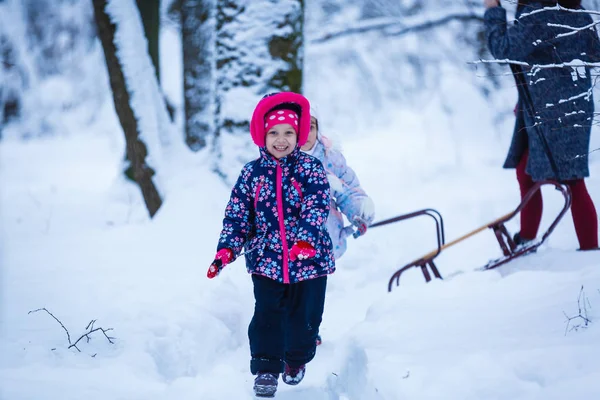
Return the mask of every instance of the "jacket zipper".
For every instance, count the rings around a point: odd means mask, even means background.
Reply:
[[[256,187],[254,199],[254,209],[256,213],[257,204],[259,199],[260,191],[262,187],[263,183],[263,180],[260,180]]]
[[[284,209],[283,205],[282,184],[282,169],[280,164],[277,160],[276,175],[276,190],[278,215],[279,225],[283,251],[283,281],[286,285],[290,283],[289,278],[289,273],[288,246],[286,236],[285,226],[284,221]]]

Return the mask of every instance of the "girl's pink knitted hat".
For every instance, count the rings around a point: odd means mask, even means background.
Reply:
[[[259,102],[254,110],[250,126],[250,130],[252,138],[255,144],[260,147],[265,147],[265,118],[267,114],[275,109],[290,110],[298,114],[299,121],[297,129],[298,135],[298,146],[300,147],[306,143],[310,130],[310,103],[303,95],[292,92],[278,92],[264,97]]]

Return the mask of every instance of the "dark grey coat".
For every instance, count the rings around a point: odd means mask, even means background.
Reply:
[[[592,121],[594,108],[591,90],[590,68],[583,69],[563,68],[542,69],[533,74],[531,68],[522,67],[526,87],[518,86],[519,98],[517,117],[511,145],[503,168],[515,168],[527,148],[529,148],[529,157],[526,171],[535,180],[556,179],[561,181],[589,177],[588,156]],[[566,11],[545,11],[527,17],[521,14],[544,7],[541,2],[534,2],[519,8],[514,25],[508,26],[505,9],[498,7],[488,9],[484,15],[489,49],[496,59],[506,59],[536,64],[562,63],[577,60],[596,62],[600,61],[600,40],[595,29],[588,29],[573,35],[557,38],[558,34],[570,32],[564,28],[548,27],[549,23],[581,27],[593,23],[592,18],[587,13],[574,13]],[[558,171],[556,177],[539,134],[545,137]],[[524,100],[525,90],[529,90],[533,105],[533,114],[529,112]],[[534,128],[534,121],[539,128]]]

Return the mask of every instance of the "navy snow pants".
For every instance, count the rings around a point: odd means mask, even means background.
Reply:
[[[253,375],[262,372],[282,373],[284,368],[284,362],[293,367],[298,367],[309,362],[314,358],[316,350],[316,338],[322,318],[327,280],[326,276],[291,284],[284,284],[262,276],[253,274],[252,278],[254,286],[255,306],[254,315],[248,328],[251,356],[250,368]]]

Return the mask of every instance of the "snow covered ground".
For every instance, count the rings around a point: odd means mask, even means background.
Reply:
[[[165,204],[153,221],[149,221],[138,189],[120,177],[124,141],[108,96],[103,106],[86,109],[96,117],[88,128],[64,120],[65,133],[25,142],[7,138],[0,142],[0,400],[85,399],[91,400],[252,399],[252,377],[249,372],[249,351],[246,330],[253,311],[252,286],[242,261],[237,261],[211,282],[205,272],[212,259],[230,189],[212,171],[207,154],[192,154],[174,147],[164,153]],[[298,388],[280,384],[277,399],[302,400],[541,399],[600,398],[600,252],[580,253],[569,213],[539,252],[487,273],[472,271],[500,254],[491,231],[484,232],[444,252],[436,261],[442,274],[454,278],[425,284],[417,269],[404,273],[400,287],[387,294],[388,279],[398,268],[433,249],[435,242],[433,223],[425,218],[373,229],[350,244],[335,273],[329,280],[322,334],[324,341]],[[375,105],[384,119],[374,122],[375,130],[365,129],[365,121],[356,124],[329,99],[354,88],[346,82],[328,81],[328,92],[319,90],[320,81],[307,79],[307,93],[318,105],[323,128],[341,143],[348,160],[375,201],[379,220],[430,206],[443,214],[448,241],[513,210],[518,202],[518,186],[513,172],[500,169],[513,125],[510,117],[495,127],[490,123],[499,115],[510,115],[516,92],[509,82],[504,93],[485,102],[466,81],[474,71],[460,73],[449,69],[440,80],[439,92],[418,107],[402,109],[391,103]],[[176,46],[168,44],[164,53],[171,64],[162,68],[166,93],[179,105],[181,80],[169,71],[181,71]],[[112,345],[99,331],[70,350],[66,332],[47,312],[28,312],[45,307],[60,320],[75,343],[91,320],[115,339]],[[592,196],[600,208],[600,154],[591,155],[591,177],[587,182]],[[561,195],[545,187],[543,229],[561,207]],[[312,72],[318,64],[324,77],[335,71],[318,50],[308,49]],[[566,317],[579,316],[578,299],[582,286],[586,301],[580,304],[592,322],[585,328],[580,318],[567,322]],[[598,131],[594,133],[592,148],[600,147]],[[508,229],[518,229],[516,220]]]
[[[47,399],[252,399],[246,330],[253,310],[251,283],[240,260],[212,282],[205,278],[206,269],[212,258],[229,189],[207,170],[209,163],[200,156],[183,155],[169,182],[169,198],[154,221],[148,222],[137,188],[118,179],[121,143],[117,134],[102,132],[25,142],[0,142],[2,227],[0,398],[4,400]],[[441,274],[466,271],[447,281],[424,284],[418,270],[405,273],[400,287],[388,295],[387,282],[394,270],[434,246],[432,222],[418,220],[375,229],[353,242],[330,280],[322,333],[324,340],[300,387],[280,386],[278,399],[536,399],[593,398],[599,395],[600,285],[600,253],[579,253],[569,214],[541,251],[493,272],[470,272],[498,253],[491,232],[485,232],[439,256]],[[427,168],[415,168],[410,149],[382,154],[380,147],[402,146],[402,138],[383,133],[372,139],[355,137],[343,143],[345,152],[378,206],[379,219],[425,207],[435,207],[444,215],[449,240],[515,208],[518,198],[514,174],[492,165],[436,169],[435,159],[419,157]],[[112,345],[97,331],[90,342],[79,342],[81,353],[69,348],[65,330],[45,312],[27,313],[45,306],[64,324],[74,342],[93,318],[116,340]],[[585,307],[592,322],[587,329],[570,330],[564,314],[579,315],[577,300],[582,285],[588,300]],[[595,159],[588,185],[596,202],[600,201],[600,160]],[[545,224],[560,205],[561,197],[548,188],[545,193]]]

